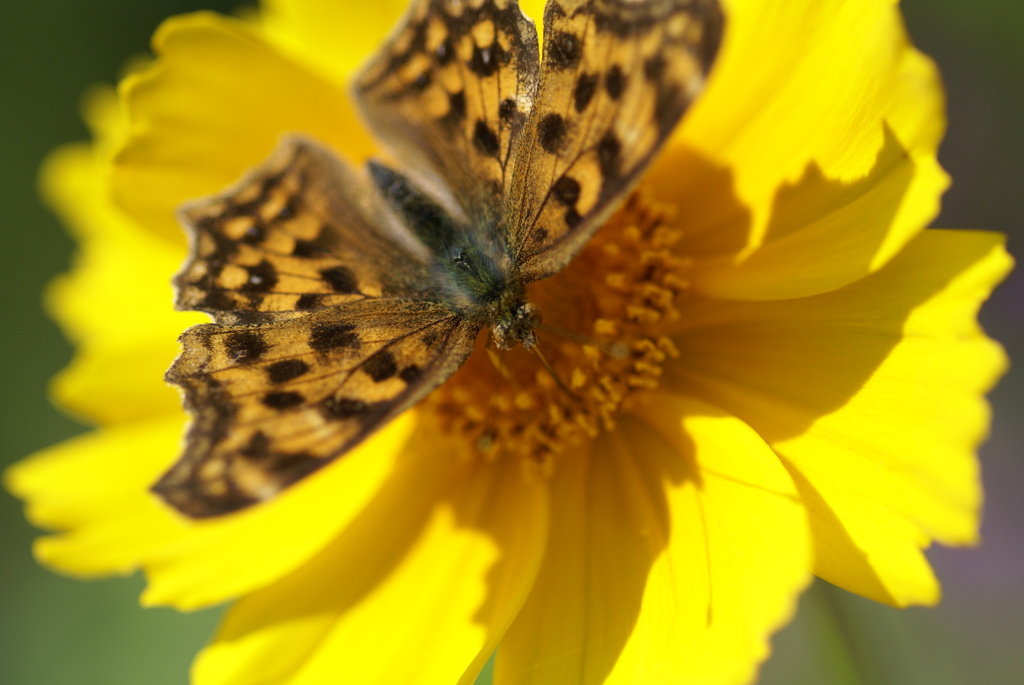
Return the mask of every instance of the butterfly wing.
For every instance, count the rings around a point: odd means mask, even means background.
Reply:
[[[252,323],[280,320],[320,308],[388,295],[413,296],[423,287],[429,256],[382,201],[367,176],[357,172],[319,144],[301,137],[285,138],[267,162],[222,194],[192,203],[181,210],[181,218],[191,236],[190,256],[175,280],[178,309],[207,311],[220,323]]]
[[[191,328],[180,338],[184,349],[167,374],[167,380],[184,388],[186,407],[193,415],[183,456],[152,489],[183,513],[196,518],[226,514],[268,498],[340,456],[438,386],[460,366],[471,351],[480,327],[433,303],[376,299],[349,303],[296,318],[259,325],[204,324]]]
[[[550,276],[566,266],[631,189],[703,85],[721,37],[722,17],[716,0],[550,0],[545,11],[543,60],[538,94],[528,122],[513,153],[513,173],[504,205],[513,253],[527,282]]]
[[[217,322],[191,328],[181,337],[182,353],[168,372],[167,380],[183,388],[186,407],[193,417],[182,457],[152,489],[185,514],[200,518],[227,513],[267,498],[338,457],[446,380],[470,354],[479,327],[436,302],[429,291],[428,253],[381,199],[374,185],[314,142],[290,137],[266,163],[223,194],[193,204],[182,212],[192,238],[191,255],[176,280],[179,308],[209,311]]]
[[[378,139],[390,147],[416,182],[445,204],[445,209],[463,225],[493,227],[500,217],[502,193],[510,178],[510,155],[532,105],[537,84],[538,66],[537,34],[534,25],[522,15],[515,0],[486,0],[472,3],[462,0],[416,0],[390,39],[355,80],[355,96]]]

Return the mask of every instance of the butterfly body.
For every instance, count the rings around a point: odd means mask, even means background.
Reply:
[[[535,25],[521,13],[515,0],[414,0],[406,18],[354,81],[354,99],[394,164],[372,161],[359,170],[313,139],[289,134],[269,159],[224,193],[188,204],[180,214],[191,238],[190,257],[175,279],[178,308],[208,312],[215,322],[194,327],[181,336],[182,353],[167,373],[167,380],[181,387],[192,419],[182,456],[152,488],[180,512],[196,518],[226,514],[267,499],[339,457],[447,380],[471,354],[480,331],[488,328],[497,348],[536,347],[540,312],[527,296],[527,286],[562,271],[630,192],[703,85],[720,41],[723,20],[716,0],[549,0],[545,11],[542,53]]]
[[[490,329],[496,345],[505,351],[521,343],[527,349],[532,349],[536,342],[535,328],[540,322],[539,310],[526,300],[525,283],[516,263],[512,248],[505,239],[507,233],[501,225],[501,215],[477,217],[479,224],[463,223],[449,215],[446,210],[402,174],[375,161],[368,165],[371,177],[388,204],[401,218],[406,228],[420,240],[431,256],[432,285],[423,294],[446,304],[453,312]]]

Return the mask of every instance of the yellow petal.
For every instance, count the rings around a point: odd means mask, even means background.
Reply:
[[[519,0],[520,8],[525,15],[535,22],[539,33],[542,31],[542,19],[547,0]]]
[[[127,423],[69,440],[18,463],[7,472],[8,488],[27,501],[28,517],[38,526],[68,531],[38,540],[36,551],[42,562],[75,575],[104,575],[144,568],[150,583],[142,599],[145,604],[171,604],[184,610],[214,604],[267,585],[296,568],[321,549],[358,514],[392,472],[416,421],[408,413],[329,467],[290,488],[270,502],[233,515],[204,521],[193,521],[180,516],[147,491],[178,455],[182,431],[182,418]]]
[[[806,518],[787,473],[767,445],[743,423],[705,404],[660,392],[649,395],[635,410],[644,420],[623,417],[620,428],[596,443],[590,455],[570,455],[558,464],[552,496],[552,529],[547,554],[536,587],[498,650],[495,682],[499,684],[648,683],[747,683],[757,664],[767,656],[769,634],[793,613],[796,593],[809,581],[810,542]]]
[[[356,160],[370,153],[372,144],[362,129],[346,91],[288,57],[247,24],[210,13],[199,13],[167,20],[156,33],[152,44],[158,58],[145,72],[131,76],[121,86],[129,135],[113,158],[112,187],[115,199],[142,225],[170,237],[181,233],[174,212],[182,202],[220,191],[266,157],[284,133],[306,133]]]
[[[678,206],[687,234],[680,250],[697,261],[690,277],[696,290],[709,295],[741,299],[773,299],[826,293],[879,268],[937,214],[939,197],[948,180],[934,158],[944,126],[942,91],[933,64],[909,44],[896,3],[887,0],[839,3],[804,0],[782,3],[771,0],[731,0],[725,4],[727,16],[725,39],[708,85],[648,177],[658,196]]]
[[[343,88],[346,88],[352,73],[375,53],[409,5],[408,0],[378,0],[374,2],[340,2],[329,0],[263,0],[263,25],[272,39]]]
[[[1011,266],[1000,236],[986,233],[926,230],[880,272],[843,289],[813,298],[767,303],[692,301],[683,317],[687,328],[675,338],[681,353],[666,382],[727,409],[753,427],[784,457],[813,515],[820,576],[867,597],[896,604],[936,601],[938,589],[920,549],[932,539],[954,545],[975,540],[980,494],[974,451],[987,430],[988,409],[983,396],[1006,366],[1001,348],[986,338],[975,322],[977,307]]]
[[[140,229],[112,205],[105,192],[102,163],[90,145],[72,145],[61,148],[49,156],[40,175],[43,194],[81,241],[72,271],[53,281],[46,296],[49,309],[71,338],[79,342],[73,363],[54,380],[54,397],[67,409],[98,422],[118,421],[181,413],[179,394],[163,382],[163,374],[177,353],[176,339],[184,328],[207,319],[202,314],[174,312],[171,306],[173,298],[170,281],[184,257],[184,240],[166,241]]]
[[[173,331],[167,330],[162,340],[156,340],[159,330],[141,340],[90,340],[78,345],[72,362],[53,378],[50,389],[52,398],[64,409],[79,417],[100,424],[118,423],[162,416],[176,416],[182,413],[180,394],[163,381],[163,376],[177,352],[175,336],[180,330]]]
[[[266,503],[248,508],[236,514],[202,521],[189,521],[161,506],[177,527],[178,535],[145,560],[149,585],[142,599],[146,605],[172,605],[181,609],[191,609],[210,605],[248,593],[271,583],[304,564],[353,521],[401,467],[399,460],[419,429],[415,412],[407,412],[330,465],[287,489]]]
[[[12,466],[5,474],[7,486],[26,502],[27,517],[37,526],[69,532],[38,539],[35,552],[41,561],[62,571],[77,575],[104,575],[130,572],[137,568],[143,556],[166,535],[166,514],[154,503],[146,490],[166,466],[180,438],[183,420],[177,418],[136,422],[79,436],[44,450]]]
[[[433,446],[410,453],[374,502],[327,549],[289,577],[236,603],[215,641],[200,656],[192,672],[196,685],[250,685],[257,683],[317,684],[328,682],[375,683],[472,683],[524,600],[536,574],[546,542],[547,516],[546,486],[525,482],[514,460],[483,466],[458,462],[448,440],[429,434],[419,444]]]
[[[94,145],[105,150],[116,143],[124,134],[124,123],[117,94],[115,88],[107,84],[98,84],[86,91],[81,104],[82,116],[92,135]],[[101,160],[103,155],[97,155]]]
[[[152,327],[163,328],[156,322],[173,316],[170,279],[185,257],[185,240],[180,235],[169,241],[157,238],[142,230],[113,206],[107,195],[103,167],[93,147],[87,144],[73,144],[57,149],[46,160],[40,174],[41,193],[81,243],[71,275],[62,276],[48,296],[53,314],[67,327],[68,334],[75,339],[98,335],[119,336]]]

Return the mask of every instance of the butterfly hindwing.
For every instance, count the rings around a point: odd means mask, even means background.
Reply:
[[[193,416],[183,455],[153,489],[182,512],[195,517],[224,514],[264,499],[338,457],[445,380],[466,359],[479,327],[439,303],[428,287],[430,254],[379,192],[368,171],[356,172],[314,141],[289,136],[270,159],[226,192],[188,205],[181,213],[192,234],[191,256],[175,280],[180,308],[209,311],[217,322],[188,329],[181,339],[182,351],[166,378],[184,389],[186,407]]]
[[[277,320],[312,310],[395,293],[412,292],[423,279],[425,255],[417,252],[423,248],[407,236],[383,207],[367,177],[353,169],[317,143],[297,137],[285,138],[269,160],[223,194],[187,205],[180,214],[192,235],[191,256],[175,279],[178,308],[210,312],[218,322],[233,323]]]
[[[194,415],[183,458],[154,485],[154,491],[183,512],[194,517],[218,516],[266,499],[346,452],[376,429],[422,398],[458,368],[472,349],[479,327],[434,303],[386,300],[360,301],[312,313],[303,318],[258,325],[203,324],[189,329],[182,337],[183,352],[168,372],[167,380],[184,388],[186,406]]]
[[[536,89],[538,53],[536,30],[532,22],[523,16],[515,0],[415,0],[407,16],[383,48],[355,80],[355,94],[369,124],[420,185],[446,201],[446,208],[469,225],[492,224],[498,217],[501,194],[510,177],[510,155],[532,105]]]
[[[504,207],[513,253],[527,281],[548,277],[565,267],[630,190],[701,89],[720,40],[722,18],[715,0],[551,0],[547,5],[544,21],[544,46],[539,89],[530,119],[514,153],[514,171]]]

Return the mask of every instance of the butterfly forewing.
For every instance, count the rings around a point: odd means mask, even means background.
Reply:
[[[547,4],[544,22],[544,47],[539,90],[527,125],[514,150],[514,169],[504,208],[514,256],[527,281],[545,278],[564,268],[633,186],[701,88],[720,40],[722,17],[714,0],[651,0],[636,2],[608,0],[553,0]]]
[[[185,405],[195,416],[186,439],[185,455],[153,489],[186,514],[196,517],[224,514],[265,499],[336,458],[443,382],[469,355],[479,328],[434,303],[371,299],[321,310],[306,317],[255,326],[209,324],[193,327],[182,336],[183,353],[168,372],[167,379],[185,389]]]
[[[382,205],[364,173],[358,173],[315,142],[292,137],[284,140],[269,161],[225,193],[187,206],[180,214],[192,233],[191,256],[175,279],[178,308],[210,312],[217,321],[226,323],[270,321],[316,309],[386,295],[418,293],[426,269],[422,247],[405,234]]]
[[[515,0],[416,0],[406,17],[378,55],[355,80],[355,94],[369,124],[418,182],[447,202],[448,208],[471,224],[493,224],[499,212],[501,192],[508,182],[510,155],[533,101],[538,77],[537,35],[533,23],[523,16]]]
[[[153,489],[184,513],[198,517],[228,513],[268,497],[339,456],[444,381],[467,357],[479,328],[438,303],[429,288],[428,253],[381,200],[368,175],[357,173],[315,142],[293,137],[285,139],[267,162],[223,194],[191,204],[182,213],[192,233],[192,254],[176,280],[179,307],[211,312],[217,323],[194,327],[181,336],[182,351],[166,378],[184,389],[186,406],[193,416],[182,458]]]

